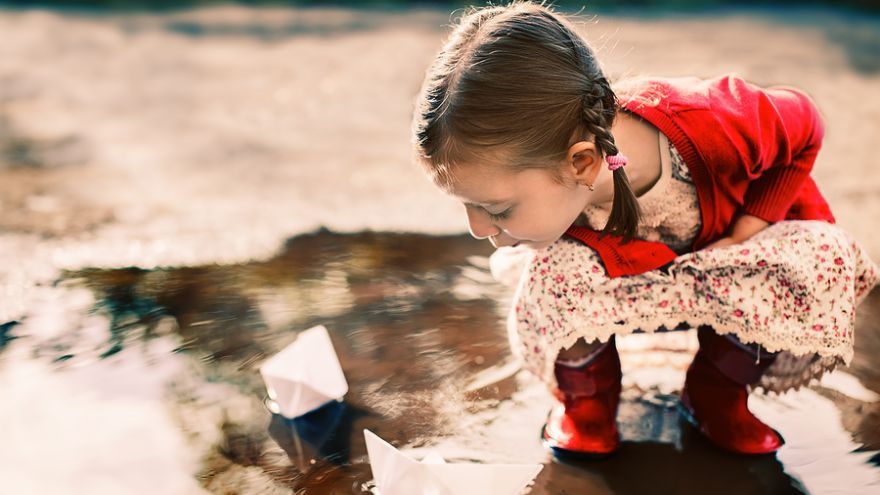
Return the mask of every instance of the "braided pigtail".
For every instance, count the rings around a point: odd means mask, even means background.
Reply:
[[[413,128],[416,156],[438,186],[448,190],[456,169],[478,165],[503,167],[514,172],[536,167],[558,174],[558,163],[565,157],[573,135],[595,140],[596,147],[606,160],[619,153],[611,129],[619,104],[590,46],[569,21],[543,2],[515,0],[504,6],[483,7],[468,12],[460,20],[427,73],[416,107]],[[613,170],[613,200],[609,220],[600,233],[621,236],[626,243],[636,236],[642,212],[623,167]]]
[[[607,80],[601,75],[594,80],[594,93],[584,98],[583,116],[587,132],[593,136],[597,147],[605,157],[617,155],[618,150],[610,130],[615,117],[618,101]],[[623,166],[612,171],[614,189],[612,207],[608,220],[602,231],[602,235],[610,234],[622,236],[624,243],[629,242],[637,233],[641,217],[641,210]]]

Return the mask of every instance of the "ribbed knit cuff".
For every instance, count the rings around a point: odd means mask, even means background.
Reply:
[[[810,172],[806,169],[792,166],[776,166],[767,170],[759,177],[750,183],[744,197],[743,211],[771,223],[775,223],[784,220],[789,210]]]

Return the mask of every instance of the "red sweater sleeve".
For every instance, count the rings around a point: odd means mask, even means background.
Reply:
[[[783,220],[812,169],[824,136],[824,124],[815,105],[807,95],[797,89],[779,86],[762,89],[736,76],[719,78],[711,88],[711,107],[716,116],[722,136],[736,151],[744,168],[743,172],[749,184],[743,199],[742,211],[772,223]]]

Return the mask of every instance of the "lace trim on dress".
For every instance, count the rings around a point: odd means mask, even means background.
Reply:
[[[574,344],[578,339],[606,341],[613,335],[709,325],[719,334],[733,334],[743,343],[760,345],[770,352],[784,351],[794,356],[819,356],[801,359],[796,370],[794,360],[783,358],[769,378],[758,385],[768,390],[780,391],[803,383],[835,365],[851,361],[855,307],[877,283],[879,270],[855,241],[836,225],[820,221],[785,221],[774,224],[740,245],[680,255],[666,271],[654,270],[635,276],[608,278],[595,251],[565,238],[533,254],[520,280],[507,324],[512,350],[522,358],[525,367],[549,383],[553,383],[553,363],[559,351]]]

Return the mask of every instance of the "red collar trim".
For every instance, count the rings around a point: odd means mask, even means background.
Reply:
[[[597,251],[609,276],[614,277],[636,275],[662,267],[675,259],[678,255],[663,243],[636,239],[632,239],[629,243],[623,244],[621,236],[608,234],[602,235],[593,229],[577,226],[570,226],[565,235],[582,242]]]

